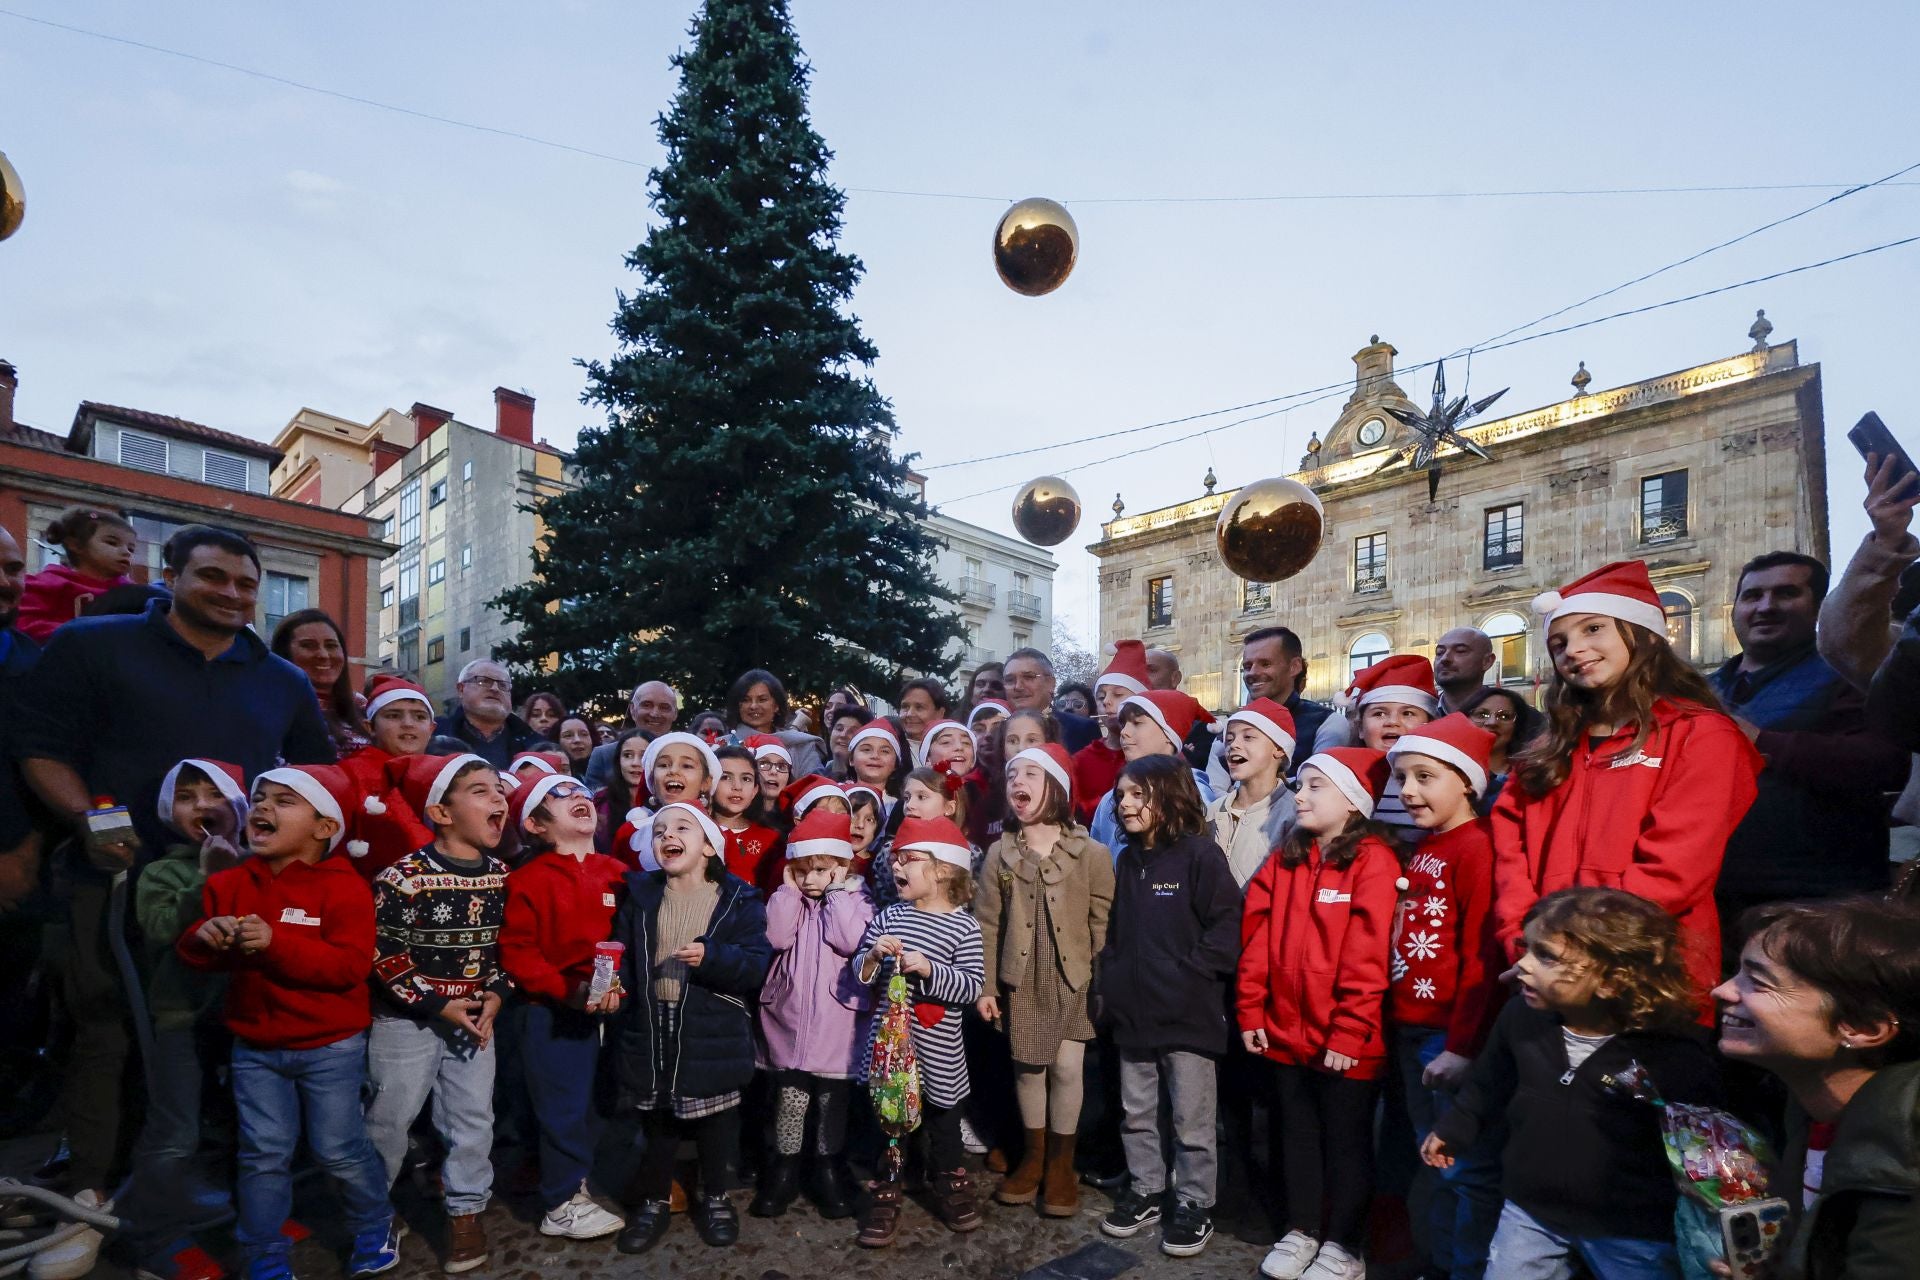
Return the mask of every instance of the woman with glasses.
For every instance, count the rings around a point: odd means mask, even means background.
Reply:
[[[1516,690],[1494,685],[1479,688],[1463,702],[1461,710],[1477,725],[1494,735],[1495,741],[1490,757],[1489,780],[1486,792],[1476,806],[1483,817],[1490,812],[1508,776],[1510,756],[1517,754],[1538,732],[1544,720]]]

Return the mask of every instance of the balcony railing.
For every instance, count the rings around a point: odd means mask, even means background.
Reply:
[[[1036,593],[1015,589],[1010,591],[1007,598],[1007,610],[1013,616],[1037,620],[1042,616],[1043,599]]]
[[[983,578],[968,576],[959,579],[957,588],[963,604],[984,608],[992,608],[997,597],[997,590],[995,584]]]
[[[1387,579],[1384,573],[1356,575],[1354,582],[1354,590],[1356,594],[1361,594],[1377,592],[1385,590],[1387,585]]]
[[[1648,544],[1671,542],[1685,537],[1688,531],[1686,509],[1682,504],[1669,507],[1643,509],[1642,522],[1642,542]]]
[[[962,666],[967,669],[975,669],[981,665],[998,661],[996,651],[988,648],[972,645],[965,645],[962,651]]]

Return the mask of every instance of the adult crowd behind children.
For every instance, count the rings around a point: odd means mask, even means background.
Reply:
[[[0,906],[36,903],[66,925],[47,966],[67,1028],[60,1101],[65,1187],[125,1222],[110,1242],[91,1230],[34,1258],[34,1280],[87,1275],[104,1246],[161,1280],[292,1276],[306,1203],[291,1174],[301,1145],[338,1190],[347,1273],[374,1276],[419,1253],[392,1199],[409,1164],[430,1168],[439,1210],[416,1223],[446,1273],[487,1266],[500,1214],[531,1210],[545,1235],[644,1255],[677,1228],[720,1250],[797,1211],[838,1223],[860,1247],[886,1249],[918,1210],[907,1189],[924,1181],[935,1221],[964,1234],[993,1214],[1094,1215],[1103,1234],[1192,1258],[1222,1229],[1271,1241],[1258,1270],[1274,1280],[1357,1280],[1390,1253],[1401,1221],[1428,1276],[1671,1278],[1726,1270],[1686,1223],[1657,1112],[1620,1085],[1645,1073],[1668,1102],[1731,1108],[1779,1141],[1769,1189],[1788,1203],[1773,1277],[1910,1276],[1920,1249],[1919,919],[1890,889],[1884,794],[1905,782],[1915,624],[1895,643],[1881,559],[1920,556],[1903,523],[1914,495],[1876,472],[1871,582],[1836,587],[1852,662],[1830,668],[1814,642],[1826,570],[1802,555],[1759,556],[1738,576],[1734,624],[1744,650],[1709,681],[1673,650],[1646,565],[1607,564],[1536,601],[1552,669],[1537,699],[1485,684],[1492,648],[1468,626],[1354,673],[1337,709],[1304,700],[1305,660],[1294,630],[1256,630],[1243,645],[1243,704],[1209,709],[1182,689],[1177,653],[1122,640],[1090,687],[1061,691],[1045,654],[1022,649],[954,695],[936,679],[907,681],[894,718],[839,690],[815,733],[774,671],[743,672],[721,709],[686,716],[667,683],[642,681],[613,741],[548,693],[513,704],[512,673],[484,659],[468,665],[446,713],[399,672],[348,681],[340,632],[325,615],[289,618],[270,647],[253,634],[260,561],[244,537],[195,525],[167,542],[163,585],[132,614],[101,614],[138,547],[125,517],[84,507],[45,530],[67,562],[28,579],[16,537],[0,531],[0,691],[8,764],[0,781]],[[901,1161],[886,1157],[869,1064],[901,1034],[920,1063],[920,1124]],[[204,1211],[208,1191],[232,1204],[231,1250]],[[199,1105],[209,1087],[233,1108],[232,1138]],[[1876,627],[1887,667],[1876,678],[1858,659]],[[231,1141],[232,1186],[207,1184]]]

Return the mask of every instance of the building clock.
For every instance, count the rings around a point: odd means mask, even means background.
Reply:
[[[1374,417],[1361,424],[1356,433],[1357,442],[1362,446],[1370,448],[1378,445],[1384,440],[1386,433],[1386,424],[1382,418]]]

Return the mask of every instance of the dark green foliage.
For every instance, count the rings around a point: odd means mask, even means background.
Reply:
[[[586,401],[605,407],[606,426],[582,430],[574,460],[582,487],[538,504],[551,536],[536,553],[536,578],[496,602],[520,623],[519,640],[502,654],[526,669],[557,653],[560,671],[537,679],[575,701],[605,698],[650,677],[676,684],[688,708],[714,704],[734,675],[759,665],[777,672],[794,692],[823,692],[838,682],[893,688],[903,667],[944,673],[959,626],[932,571],[933,538],[914,522],[926,509],[906,486],[906,465],[891,455],[892,411],[865,372],[878,353],[845,309],[863,266],[836,247],[845,197],[824,178],[830,153],[806,119],[807,71],[783,0],[707,0],[691,28],[692,47],[676,56],[682,86],[658,125],[667,160],[650,177],[657,223],[626,260],[644,284],[622,297],[612,327],[622,345],[609,363],[589,362]]]

